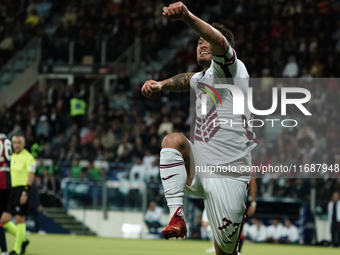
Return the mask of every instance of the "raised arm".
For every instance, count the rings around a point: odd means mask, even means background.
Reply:
[[[210,44],[209,49],[210,53],[214,55],[221,55],[225,54],[228,50],[229,44],[226,38],[222,34],[222,33],[204,21],[200,19],[190,12],[186,6],[181,2],[177,2],[172,4],[168,7],[164,7],[162,14],[174,20],[181,20],[187,24],[191,28],[199,35]]]
[[[190,90],[190,79],[194,73],[183,73],[175,76],[171,78],[158,82],[153,80],[149,80],[145,82],[141,90],[142,94],[146,97],[150,97],[153,93],[160,91],[184,92]]]

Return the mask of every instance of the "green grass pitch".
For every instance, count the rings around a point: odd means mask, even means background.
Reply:
[[[26,255],[110,255],[114,254],[121,255],[204,255],[206,249],[211,247],[211,243],[207,241],[179,240],[139,240],[117,239],[81,236],[59,235],[37,235],[34,234],[27,236],[31,242],[27,249]],[[336,248],[327,248],[311,246],[287,245],[257,244],[244,244],[242,251],[242,255],[316,255],[324,254],[331,255],[340,255],[340,249]],[[7,235],[7,240],[9,251],[12,250],[14,239],[11,235]]]

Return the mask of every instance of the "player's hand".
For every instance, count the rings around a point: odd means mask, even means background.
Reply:
[[[165,16],[167,16],[171,19],[176,20],[185,20],[189,15],[189,11],[187,7],[181,2],[178,2],[174,3],[169,5],[171,6],[167,7],[163,7],[163,13],[161,13]]]
[[[162,86],[161,83],[153,80],[147,80],[144,84],[141,90],[142,93],[145,97],[149,98],[152,94],[152,93],[160,91]]]
[[[20,200],[20,204],[23,204],[21,205],[26,204],[28,197],[27,195],[21,195]]]
[[[251,205],[248,209],[247,212],[247,216],[249,216],[249,217],[253,215],[254,214],[256,210],[256,206]]]

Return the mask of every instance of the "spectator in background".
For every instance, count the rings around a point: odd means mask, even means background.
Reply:
[[[291,223],[292,222],[288,219],[286,219],[285,222],[285,226],[284,226],[282,231],[280,240],[278,240],[282,243],[285,243],[298,244],[299,235],[299,231],[297,227]]]
[[[82,98],[81,100],[79,93],[75,97],[70,100],[70,115],[74,124],[75,124],[80,128],[82,125],[83,124],[86,113],[87,104],[86,103]]]
[[[36,126],[36,133],[38,136],[42,136],[46,139],[50,139],[51,129],[50,124],[48,122],[48,117],[46,115],[42,115],[41,117],[40,115],[39,121]]]
[[[43,173],[46,168],[49,173],[49,166],[44,164],[44,162],[43,158],[38,158],[37,161],[37,169],[36,174],[39,176],[43,176]]]
[[[130,171],[130,180],[133,180],[136,173],[137,175],[138,173],[138,177],[144,180],[144,177],[146,173],[147,169],[143,163],[141,158],[137,158],[136,162],[137,163],[133,165]]]
[[[169,116],[165,115],[163,118],[163,122],[160,125],[157,133],[161,136],[161,135],[165,135],[170,134],[173,132],[173,124],[170,120]]]
[[[277,220],[279,219],[273,219],[272,221],[272,225],[269,225],[266,230],[266,242],[271,243],[278,243],[280,238],[282,234],[283,229],[283,225]]]
[[[83,82],[80,86],[80,88],[79,95],[81,99],[82,99],[87,103],[88,103],[89,95],[89,93],[87,89],[85,84]]]
[[[59,156],[60,156],[59,158],[64,160],[71,161],[76,158],[77,159],[79,159],[81,156],[77,151],[76,145],[71,145],[69,148],[69,150],[67,152],[63,153],[65,150],[66,149],[62,147],[60,152],[61,152]],[[64,157],[61,157],[62,156]]]
[[[37,10],[38,16],[39,16],[45,19],[49,18],[50,14],[51,14],[52,4],[51,2],[47,0],[44,0],[38,5]]]
[[[66,12],[63,17],[63,21],[65,25],[66,24],[75,25],[75,24],[77,20],[77,14],[73,11],[71,6],[67,6],[66,8]]]
[[[124,135],[121,142],[118,147],[117,152],[118,159],[123,160],[125,161],[123,162],[128,162],[131,160],[131,156],[133,148],[133,145],[128,141],[129,137],[128,135]]]
[[[157,229],[161,227],[162,225],[162,220],[163,208],[157,206],[156,202],[152,201],[149,203],[149,207],[144,217],[144,221],[148,228],[150,234],[157,234]]]
[[[142,141],[141,137],[137,136],[139,137],[136,137],[134,144],[133,154],[134,156],[142,158],[144,156],[144,152],[145,148],[143,145],[143,141]]]
[[[116,140],[112,132],[112,131],[105,127],[104,127],[101,132],[101,136],[100,140],[102,145],[105,149],[109,149],[115,146],[116,144]]]
[[[39,24],[40,20],[36,10],[33,10],[28,16],[25,21],[25,23],[29,29],[33,29]]]
[[[149,151],[150,149],[151,154],[155,154],[159,153],[160,149],[161,151],[161,146],[160,148],[158,140],[156,136],[152,136],[154,137],[151,137],[149,146],[148,147]]]
[[[47,103],[50,108],[52,107],[56,107],[58,100],[58,91],[54,88],[48,80],[46,83]]]
[[[288,60],[288,62],[285,66],[282,75],[284,76],[282,77],[291,78],[298,77],[299,73],[299,67],[297,63],[296,64],[296,60],[295,56],[290,56]]]
[[[80,144],[83,145],[84,145],[92,143],[95,137],[95,135],[94,130],[92,126],[88,126],[86,129],[86,127],[82,129],[81,134],[80,133],[81,137]]]
[[[40,136],[37,142],[34,143],[31,147],[31,153],[35,159],[36,158],[43,156],[42,155],[42,153],[44,149],[44,145],[45,141],[44,137]]]
[[[160,172],[159,165],[159,155],[158,155],[154,157],[156,158],[155,159],[152,163],[151,168],[147,168],[145,172],[145,181],[149,183],[152,179],[155,183],[155,180],[158,180]]]
[[[61,193],[60,184],[59,180],[57,180],[54,174],[50,174],[52,175],[49,175],[48,186],[47,196],[48,195],[49,206],[54,207],[61,207],[61,203],[60,198],[62,194]]]
[[[265,242],[266,238],[266,228],[262,223],[261,221],[255,218],[253,218],[252,221],[252,225],[249,226],[245,228],[245,230],[244,234],[245,238],[249,240],[254,242],[261,243]]]
[[[146,149],[145,152],[143,159],[143,165],[148,169],[152,168],[152,163],[155,161],[156,157],[155,155],[152,155],[149,149]]]
[[[108,110],[109,106],[109,101],[103,90],[101,90],[100,92],[99,90],[97,103],[96,105],[96,109],[98,109],[99,105],[103,105],[106,112]]]
[[[136,207],[141,205],[141,190],[138,188],[131,188],[128,196],[130,201],[129,202],[130,206],[132,207]],[[142,173],[140,176],[140,174],[136,172],[132,175],[130,174],[131,177],[130,182],[133,183],[144,183],[144,178]]]
[[[328,203],[328,220],[330,224],[331,228],[332,246],[336,247],[340,245],[340,203],[339,192],[334,192],[332,196],[332,200]]]
[[[70,100],[75,97],[74,96],[73,87],[65,84],[64,91],[61,97],[62,103],[62,107],[61,112],[62,110],[63,115],[66,115],[70,113]]]
[[[82,170],[82,167],[80,166],[79,161],[78,159],[74,159],[73,162],[73,164],[71,168],[71,171],[73,175],[73,178],[79,178],[79,176]]]
[[[39,5],[38,1],[36,0],[31,0],[29,4],[26,9],[26,12],[28,15],[34,11],[36,11]]]
[[[104,174],[102,170],[97,168],[96,166],[95,168],[93,161],[89,161],[88,166],[88,171],[89,179],[92,180],[96,181],[104,179],[103,178]]]

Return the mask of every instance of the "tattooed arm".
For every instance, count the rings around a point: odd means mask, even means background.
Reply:
[[[194,73],[182,73],[184,74],[179,74],[171,78],[158,82],[153,80],[149,80],[145,82],[143,86],[141,91],[144,96],[146,97],[150,97],[154,92],[163,91],[182,92],[189,91],[190,89],[190,79]]]
[[[229,47],[229,44],[227,40],[222,34],[222,33],[204,21],[197,17],[192,13],[188,9],[182,2],[177,2],[172,4],[168,7],[163,7],[163,15],[167,16],[171,19],[176,20],[181,20],[184,22],[199,35],[206,41],[210,44],[209,49],[210,53],[214,55],[222,55],[226,53]]]
[[[190,79],[193,75],[195,73],[182,73],[184,74],[179,74],[173,77],[168,79],[161,82],[162,86],[161,90],[164,91],[182,92],[189,91],[190,89]]]

